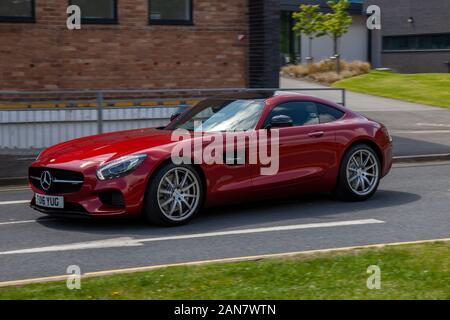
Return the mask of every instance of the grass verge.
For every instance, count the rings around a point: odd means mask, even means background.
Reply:
[[[435,242],[422,244],[391,246],[375,249],[366,249],[309,255],[305,254],[290,258],[278,259],[268,259],[244,262],[195,266],[172,267],[144,272],[83,279],[81,290],[67,290],[65,282],[44,283],[13,287],[0,288],[0,299],[446,299],[450,299],[450,242]],[[378,265],[381,270],[381,290],[369,290],[366,285],[368,275],[367,268],[371,265]]]
[[[195,266],[171,267],[152,271],[95,278],[82,279],[81,290],[67,290],[65,282],[34,284],[17,287],[0,288],[0,299],[450,299],[450,242],[435,242],[421,244],[394,246],[372,249],[366,249],[309,255],[305,254],[290,258],[278,259],[266,259],[255,261]],[[378,265],[381,270],[381,289],[369,290],[366,285],[368,276],[367,268],[372,265]]]
[[[425,104],[442,107],[450,108],[450,74],[435,74],[431,73],[427,74],[402,74],[386,71],[371,71],[370,73],[339,81],[333,83],[332,87],[343,88],[357,92],[365,93],[417,103]]]

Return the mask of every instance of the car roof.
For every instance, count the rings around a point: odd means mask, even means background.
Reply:
[[[265,100],[269,104],[276,104],[289,101],[298,100],[302,100],[315,102],[333,106],[338,108],[344,111],[348,111],[343,106],[331,101],[320,98],[316,96],[302,94],[302,93],[293,91],[277,90],[269,90],[259,90],[243,92],[233,92],[216,95],[206,99],[207,100]]]
[[[214,99],[235,100],[247,100],[266,99],[270,98],[274,96],[275,91],[271,90],[264,90],[260,91],[256,91],[240,92],[235,92],[225,93],[213,96],[207,99]]]
[[[240,92],[233,92],[225,93],[213,96],[208,98],[209,99],[244,100],[269,99],[273,97],[282,96],[292,96],[297,98],[300,97],[311,97],[301,93],[293,91],[276,90],[272,90],[268,89],[269,90],[259,90]]]

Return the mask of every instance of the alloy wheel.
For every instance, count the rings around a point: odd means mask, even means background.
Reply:
[[[157,199],[160,210],[167,218],[173,221],[181,221],[186,219],[194,213],[199,204],[200,196],[200,184],[195,174],[189,169],[181,167],[177,167],[168,171],[162,178],[159,183],[157,193]]]
[[[376,186],[379,178],[379,165],[377,160],[374,154],[370,150],[365,149],[361,150],[358,150],[352,154],[346,168],[347,182],[352,191],[356,194],[360,196],[364,196],[372,192]]]

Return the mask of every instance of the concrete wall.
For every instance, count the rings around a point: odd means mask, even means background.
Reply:
[[[348,61],[358,60],[367,61],[368,59],[368,30],[366,27],[366,18],[362,16],[352,16],[353,20],[353,24],[349,27],[349,32],[342,37],[339,45],[342,58]],[[333,55],[333,41],[329,36],[313,39],[313,55],[315,62],[329,57]],[[302,50],[302,55],[303,61],[308,55],[309,41],[307,37],[302,36],[302,42],[301,46]]]
[[[382,31],[373,32],[372,42],[373,46],[372,54],[374,61],[379,61],[379,64],[375,64],[376,67],[388,67],[400,72],[410,73],[431,72],[448,72],[448,67],[443,63],[450,60],[450,50],[426,50],[387,52],[380,50],[380,44],[383,36],[414,35],[440,33],[450,33],[450,0],[371,0],[366,2],[366,6],[369,4],[375,4],[380,6],[382,11]],[[414,23],[407,22],[409,17],[414,18]]]
[[[381,59],[383,67],[388,67],[396,71],[404,73],[444,73],[449,72],[448,66],[444,63],[450,60],[450,51],[432,52],[422,51],[424,52],[413,52],[383,53]]]

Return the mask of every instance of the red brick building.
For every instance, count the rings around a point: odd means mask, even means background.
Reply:
[[[194,88],[217,87],[276,86],[278,82],[278,25],[279,11],[276,0],[54,0],[0,0],[0,90],[29,90],[131,88]],[[66,11],[70,4],[80,5],[82,15],[82,30],[68,30],[66,23],[68,15]]]

